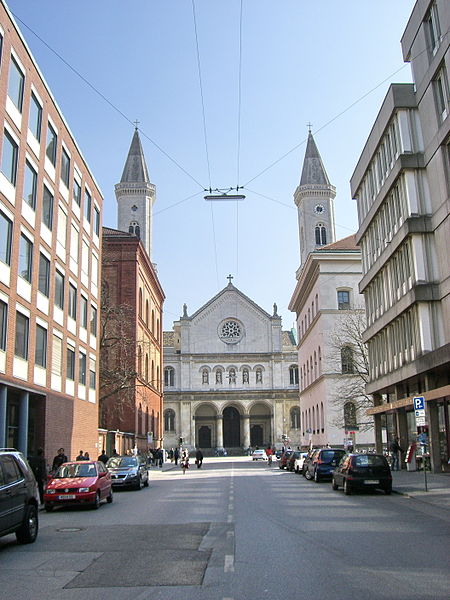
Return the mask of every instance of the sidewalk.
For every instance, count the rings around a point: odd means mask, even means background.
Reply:
[[[434,506],[450,510],[450,473],[441,473],[437,474],[426,472],[428,492],[425,491],[425,479],[423,471],[414,471],[410,472],[403,470],[401,471],[392,471],[393,481],[393,493],[402,494]]]

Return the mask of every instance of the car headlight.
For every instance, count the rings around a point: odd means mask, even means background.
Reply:
[[[47,489],[46,492],[48,494],[54,494],[57,492],[53,489]]]
[[[88,487],[81,487],[80,489],[79,487],[79,492],[81,493],[85,492],[89,492],[90,490],[90,488]]]

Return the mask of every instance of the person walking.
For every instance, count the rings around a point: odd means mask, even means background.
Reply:
[[[106,454],[105,449],[103,449],[101,454],[99,455],[97,460],[106,464],[109,458]]]
[[[37,451],[36,456],[31,457],[29,460],[30,465],[38,485],[39,495],[40,499],[40,503],[43,504],[44,490],[45,485],[47,481],[47,462],[44,456],[44,451],[41,447]]]
[[[82,449],[81,451],[80,449],[79,454],[75,459],[76,461],[80,461],[84,460],[84,454]]]
[[[188,450],[183,450],[181,458],[181,467],[183,471],[183,475],[184,473],[185,475],[186,469],[189,469],[189,454]]]
[[[273,452],[273,451],[271,447],[272,446],[268,446],[267,450],[266,448],[266,453],[268,460],[268,466],[272,466]]]
[[[399,444],[399,438],[395,437],[390,444],[391,460],[391,470],[400,470],[400,460],[401,456],[400,456],[403,451]]]
[[[176,447],[174,451],[174,459],[175,465],[178,465],[179,456],[180,456],[178,447]]]
[[[56,471],[63,463],[68,462],[68,458],[65,454],[64,448],[59,448],[58,453],[54,458],[52,464],[52,472]]]
[[[199,447],[196,452],[195,458],[195,462],[197,466],[198,469],[201,468],[203,461],[203,455]]]

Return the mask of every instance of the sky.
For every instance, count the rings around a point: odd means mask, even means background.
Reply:
[[[117,228],[117,206],[113,186],[119,182],[137,120],[151,181],[155,184],[157,198],[154,206],[152,260],[165,293],[164,330],[170,330],[186,302],[190,315],[228,284],[227,275],[233,275],[232,283],[270,314],[276,301],[285,329],[293,327],[296,316],[287,309],[296,284],[295,273],[300,264],[297,213],[292,197],[300,179],[309,123],[331,183],[337,187],[335,203],[336,240],[350,235],[358,229],[356,203],[351,197],[349,181],[390,83],[411,82],[410,66],[403,62],[400,40],[416,0],[281,0],[94,0],[10,0],[8,4],[103,194],[103,225]],[[245,201],[205,202],[204,189],[225,189],[244,186]]]

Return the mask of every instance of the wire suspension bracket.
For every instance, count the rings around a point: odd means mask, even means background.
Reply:
[[[237,186],[224,189],[215,188],[217,189],[208,188],[210,189],[204,189],[205,192],[209,192],[209,194],[204,196],[205,201],[222,201],[243,200],[247,197],[243,194],[239,194],[239,190],[245,186]],[[236,194],[229,193],[235,190]]]

